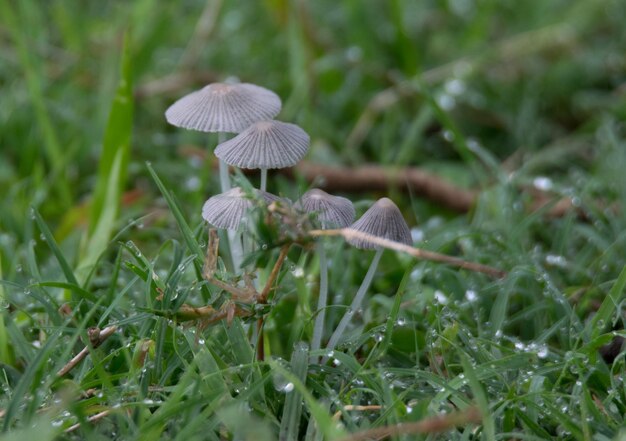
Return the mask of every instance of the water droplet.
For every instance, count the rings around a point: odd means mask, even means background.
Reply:
[[[560,255],[556,255],[548,254],[545,258],[546,263],[549,265],[560,267],[566,267],[567,265],[567,261],[564,257]]]
[[[440,304],[442,305],[446,305],[448,303],[448,299],[446,295],[441,291],[440,290],[436,290],[434,293],[435,301]]]
[[[465,292],[465,296],[468,302],[475,302],[478,298],[476,291],[470,289]]]
[[[553,183],[551,179],[547,177],[541,176],[537,176],[533,181],[533,186],[537,189],[543,191],[548,191],[552,189],[553,187]]]
[[[543,359],[547,358],[549,354],[549,350],[547,346],[546,345],[542,345],[537,352],[537,356],[541,359]]]

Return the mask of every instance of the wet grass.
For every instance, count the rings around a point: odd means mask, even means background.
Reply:
[[[439,434],[393,435],[392,439],[538,439],[607,440],[623,438],[626,391],[623,352],[607,364],[598,350],[623,334],[623,304],[626,279],[626,178],[625,5],[618,1],[433,2],[285,1],[85,2],[0,1],[0,302],[0,421],[4,439],[330,439],[361,431],[479,408],[482,419]],[[364,307],[335,352],[309,352],[318,293],[319,261],[312,249],[293,247],[286,260],[265,321],[265,361],[257,361],[253,318],[210,324],[175,320],[183,304],[220,306],[225,294],[201,278],[207,235],[200,213],[202,202],[220,188],[213,155],[202,154],[217,138],[168,127],[162,113],[177,98],[211,80],[223,80],[231,75],[275,90],[285,102],[280,119],[300,124],[313,138],[307,160],[358,167],[365,163],[423,167],[459,186],[481,190],[471,213],[455,214],[411,193],[349,194],[361,215],[375,198],[389,196],[399,204],[420,247],[501,268],[509,273],[502,280],[385,251]],[[374,254],[349,248],[340,238],[326,238],[331,305],[327,308],[327,339],[358,287]],[[86,345],[91,327],[118,329],[62,378],[56,373]],[[278,253],[271,227],[264,234],[257,257],[260,283],[267,279]],[[574,207],[560,218],[529,209],[534,195],[542,190],[554,204],[567,197]],[[270,174],[269,191],[295,199],[307,188],[304,182]],[[324,367],[314,361],[322,356],[331,358]]]

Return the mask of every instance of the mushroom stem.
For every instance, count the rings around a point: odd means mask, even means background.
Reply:
[[[260,190],[262,191],[266,191],[267,181],[267,169],[263,168],[262,170],[261,168],[261,177]]]
[[[243,252],[239,232],[229,230],[227,233],[229,247],[233,268],[233,272],[237,273],[243,260]],[[224,193],[231,189],[228,164],[227,164],[221,159],[219,159],[219,172],[221,192]],[[222,132],[218,132],[218,144],[224,143],[227,139],[226,133]]]
[[[320,276],[319,295],[317,309],[317,315],[315,320],[313,336],[311,346],[311,350],[318,350],[321,346],[321,341],[324,329],[325,313],[327,303],[328,291],[328,268],[325,250],[324,247],[323,240],[319,240],[317,245],[319,258]]]
[[[228,165],[221,159],[219,159],[219,172],[221,191],[223,193],[231,189],[230,182],[229,172]],[[224,143],[227,139],[226,133],[222,132],[218,132],[218,144]]]
[[[225,162],[220,159],[219,162],[219,169],[220,183],[221,191],[224,192],[230,190],[230,180],[229,175],[228,166]]]
[[[331,336],[327,346],[328,351],[333,351],[338,342],[355,313],[359,308],[372,281],[384,249],[379,247],[370,265],[365,277],[354,298],[348,310],[346,311],[339,324]],[[322,361],[322,364],[326,363],[329,357],[325,357]]]

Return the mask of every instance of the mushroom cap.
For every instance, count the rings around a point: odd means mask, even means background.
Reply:
[[[321,224],[322,229],[335,227],[342,228],[347,226],[354,222],[355,214],[355,210],[352,202],[348,199],[343,197],[331,195],[320,189],[311,189],[305,193],[296,203],[296,208],[307,213],[317,212],[317,217]]]
[[[206,201],[202,209],[202,217],[213,226],[223,229],[236,230],[239,226],[247,211],[254,207],[255,202],[255,198],[241,189],[241,187],[234,187],[226,192],[213,196]],[[279,200],[280,198],[272,194],[258,190],[254,190],[254,195],[267,203]]]
[[[361,216],[350,228],[368,234],[408,245],[412,245],[412,239],[410,230],[400,211],[393,201],[386,197],[380,199]],[[364,249],[378,249],[378,246],[364,239],[354,238],[347,241],[357,248]]]
[[[165,115],[168,122],[175,126],[205,132],[224,132],[239,133],[255,122],[274,118],[280,112],[282,104],[280,98],[273,92],[262,87],[247,83],[228,84],[224,83],[212,83],[179,99],[166,110]]]
[[[273,120],[268,120],[255,123],[233,138],[218,145],[215,150],[215,155],[226,163],[240,168],[253,169],[273,169],[289,167],[294,165],[304,157],[308,149],[310,141],[309,135],[297,125]]]

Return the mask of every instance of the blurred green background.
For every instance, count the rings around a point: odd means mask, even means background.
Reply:
[[[626,389],[597,357],[597,347],[613,337],[604,331],[622,327],[619,305],[626,277],[626,220],[622,214],[626,203],[626,2],[622,0],[370,0],[156,1],[0,0],[0,301],[0,355],[8,374],[2,406],[28,423],[53,396],[36,395],[55,383],[53,366],[62,367],[86,326],[115,322],[124,328],[112,344],[111,358],[74,372],[79,388],[100,387],[108,394],[71,410],[80,417],[92,413],[92,404],[111,406],[124,400],[147,411],[140,417],[118,414],[116,422],[130,434],[152,417],[175,433],[196,416],[196,407],[174,422],[155,412],[148,386],[156,383],[176,387],[191,358],[204,353],[192,331],[145,312],[155,296],[153,278],[138,276],[137,266],[145,265],[145,274],[159,274],[196,303],[207,300],[209,288],[186,268],[205,239],[200,213],[202,202],[219,190],[214,157],[206,153],[218,138],[166,125],[163,111],[179,97],[208,83],[234,77],[272,89],[284,100],[279,119],[300,124],[313,138],[306,160],[329,166],[421,167],[460,187],[478,190],[479,198],[470,213],[452,213],[439,204],[393,188],[388,192],[348,194],[361,214],[375,197],[390,196],[400,205],[419,246],[500,267],[510,273],[504,281],[386,252],[356,342],[342,357],[343,365],[314,371],[313,391],[333,404],[353,402],[342,378],[371,381],[387,392],[395,380],[404,382],[399,393],[373,397],[391,410],[375,421],[345,418],[350,432],[366,423],[389,424],[452,409],[448,396],[465,405],[481,395],[473,383],[471,394],[461,376],[473,372],[460,362],[471,357],[486,389],[482,410],[490,406],[498,429],[525,431],[536,437],[569,433],[580,439],[597,430],[612,438],[624,420]],[[292,255],[284,280],[284,296],[274,308],[266,329],[273,355],[289,357],[293,344],[307,336],[318,268],[305,254]],[[344,257],[345,271],[330,274],[336,303],[344,305],[359,283],[371,257],[335,242],[331,246]],[[218,326],[203,330],[223,366],[240,365],[239,353],[230,354],[235,332]],[[565,197],[574,207],[559,219],[526,210],[540,190],[553,203]],[[254,408],[276,430],[284,399],[281,391],[272,392]],[[162,357],[145,373],[129,362],[146,340],[160,346]],[[389,318],[401,320],[373,365],[361,372],[361,358],[379,344]],[[306,188],[306,183],[271,174],[269,190],[295,198]],[[223,368],[225,395],[239,396],[239,386],[248,380]],[[59,336],[68,347],[46,347],[52,362],[36,359],[49,336]],[[400,310],[391,304],[404,273],[408,295]],[[68,301],[83,308],[69,319],[58,306]],[[25,410],[14,387],[36,397]],[[170,193],[160,191],[146,163],[154,169]],[[527,412],[541,398],[552,410]],[[419,402],[412,415],[400,400]],[[44,388],[34,373],[46,372]],[[167,205],[178,200],[181,214]],[[172,398],[166,389],[158,399]],[[209,411],[197,402],[197,413]]]

